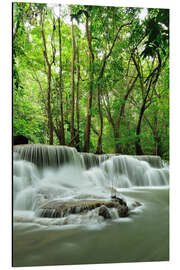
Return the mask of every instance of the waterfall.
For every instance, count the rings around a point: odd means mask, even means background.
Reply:
[[[98,155],[91,153],[79,153],[76,149],[72,147],[62,146],[56,146],[36,144],[34,145],[20,145],[14,146],[14,160],[19,159],[29,161],[35,164],[39,167],[49,167],[47,166],[54,167],[61,166],[69,163],[81,166],[87,169],[98,166],[105,161],[114,157],[123,157],[122,155],[112,154],[108,154]],[[145,161],[153,167],[158,168],[163,168],[163,162],[159,156],[134,156],[132,157],[141,161]]]
[[[124,156],[118,155],[120,156],[114,156],[109,159],[101,164],[102,170],[106,173],[106,178],[111,179],[114,184],[121,188],[125,187],[142,186],[157,186],[168,185],[168,173],[169,173],[167,168],[162,168],[162,164],[159,157],[152,157],[147,158],[147,156],[143,157]]]
[[[50,166],[51,167],[55,167],[68,163],[72,163],[77,165],[81,164],[81,157],[80,155],[75,148],[64,146],[56,146],[46,145],[36,144],[34,145],[20,145],[14,146],[14,152],[18,153],[19,154],[19,158],[23,160],[29,161],[35,164],[39,167],[46,167]]]
[[[14,150],[13,157],[14,161],[13,170],[13,201],[15,210],[36,210],[42,204],[48,200],[66,200],[75,201],[88,198],[94,198],[105,199],[110,198],[111,192],[115,190],[120,192],[121,189],[128,189],[142,187],[147,187],[168,186],[169,182],[169,171],[168,166],[161,161],[160,157],[152,156],[141,156],[115,155],[110,154],[104,155],[99,155],[83,153],[78,153],[75,148],[64,146],[32,145],[23,145],[21,146],[14,146]]]

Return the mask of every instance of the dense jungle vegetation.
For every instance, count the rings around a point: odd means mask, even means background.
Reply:
[[[29,138],[31,143],[74,146],[78,151],[100,153],[109,153],[159,155],[165,160],[169,160],[169,9],[149,9],[75,5],[55,5],[24,3],[13,3],[13,54],[12,58],[13,68],[13,135],[21,134]]]

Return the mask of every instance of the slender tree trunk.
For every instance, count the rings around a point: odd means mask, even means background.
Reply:
[[[48,119],[49,137],[49,144],[52,145],[53,145],[53,123],[51,109],[51,80],[52,76],[51,69],[51,65],[53,64],[54,58],[54,54],[52,58],[53,58],[51,64],[48,58],[47,51],[45,35],[44,30],[43,14],[41,14],[41,33],[43,42],[43,46],[44,50],[43,51],[45,60],[48,68],[47,77],[48,82],[47,97],[47,111]]]
[[[102,148],[102,143],[103,127],[103,116],[101,106],[101,101],[100,86],[100,82],[98,85],[98,108],[100,120],[100,129],[98,139],[96,151],[96,154],[101,154],[103,153]]]
[[[122,117],[123,117],[125,109],[125,106],[129,96],[134,87],[136,82],[139,75],[137,75],[133,81],[132,82],[132,83],[128,88],[124,97],[124,101],[121,106],[118,118],[117,117],[116,125],[115,130],[116,128],[116,132],[114,132],[115,140],[120,139],[120,135],[119,131]],[[116,153],[120,153],[121,151],[121,147],[117,142],[115,145],[115,149]]]
[[[159,141],[156,137],[155,140],[156,144],[155,142],[156,146],[155,144],[155,153],[154,154],[158,156],[161,156],[161,150],[159,146]]]
[[[52,145],[53,145],[53,124],[51,110],[51,75],[52,77],[51,70],[51,66],[48,66],[48,89],[47,104],[48,121],[49,129],[49,144]]]
[[[151,123],[146,117],[145,119],[146,121],[152,131],[155,147],[153,153],[155,155],[162,156],[163,151],[162,153],[161,140],[161,138],[159,134],[158,127],[158,122],[157,111],[154,117],[154,122],[152,125]]]
[[[143,155],[143,152],[141,146],[140,137],[141,129],[141,125],[144,113],[148,106],[150,106],[151,103],[147,104],[148,95],[149,95],[151,89],[152,81],[153,77],[152,77],[149,82],[149,85],[146,91],[146,93],[143,99],[143,102],[140,110],[139,117],[136,130],[136,134],[137,138],[135,144],[136,150],[136,154],[139,155]],[[155,84],[154,85],[155,87]],[[145,90],[145,87],[144,88]]]
[[[155,144],[155,155],[162,156],[161,140],[161,138],[158,131],[158,117],[156,113],[154,120],[154,132],[153,132]]]
[[[65,139],[64,124],[63,107],[63,93],[62,76],[62,57],[61,50],[62,52],[61,37],[61,30],[60,15],[60,11],[59,13],[58,22],[58,26],[59,42],[59,86],[60,102],[60,125],[59,140],[61,145],[65,145]],[[60,10],[60,5],[59,8]]]
[[[155,144],[155,149],[154,154],[160,156],[162,156],[161,138],[159,134],[158,127],[158,120],[157,111],[154,118],[154,123],[153,125],[154,126],[150,125],[149,120],[148,122],[152,130]]]
[[[140,137],[141,129],[141,125],[144,113],[147,108],[151,105],[153,92],[155,88],[155,86],[159,77],[161,69],[161,60],[159,52],[157,50],[158,64],[145,80],[145,82],[143,78],[143,73],[141,70],[140,65],[136,59],[134,54],[132,54],[132,58],[137,71],[139,76],[140,83],[142,94],[143,99],[142,104],[139,115],[136,131],[137,138],[135,144],[136,150],[136,154],[138,155],[142,155],[143,153],[141,146]]]
[[[88,21],[89,16],[87,14],[86,19],[86,34],[88,42],[89,54],[89,86],[88,99],[88,103],[86,121],[86,126],[84,140],[84,147],[83,151],[85,152],[89,152],[90,143],[90,139],[91,121],[91,111],[92,105],[93,87],[94,69],[94,55],[92,51],[91,40],[92,39],[91,34],[91,24],[90,27],[90,31],[89,28],[89,19]]]
[[[90,141],[90,137],[91,121],[91,111],[92,105],[93,89],[93,76],[94,70],[93,63],[92,59],[89,59],[90,73],[90,81],[89,86],[88,101],[87,114],[86,121],[86,125],[84,141],[84,152],[89,152]]]
[[[119,129],[117,126],[114,126],[113,130],[115,142],[115,153],[121,154],[120,153],[122,152],[120,143],[119,142],[120,138],[120,134]]]
[[[72,45],[72,67],[71,71],[72,81],[72,87],[71,96],[72,94],[71,106],[72,110],[71,108],[71,145],[74,146],[75,139],[74,122],[74,115],[75,99],[75,89],[74,72],[75,56],[75,47],[74,34],[74,30],[73,19],[72,22],[71,29]]]
[[[142,122],[143,116],[145,109],[145,103],[143,103],[140,111],[138,122],[136,130],[136,134],[137,138],[135,144],[136,150],[136,154],[139,155],[143,155],[143,151],[142,151],[140,139],[141,128],[141,124]]]
[[[136,76],[133,81],[132,79],[129,83],[127,90],[124,97],[124,101],[121,106],[119,113],[119,114],[116,120],[113,119],[110,110],[110,108],[108,108],[109,102],[109,98],[108,93],[106,93],[107,99],[108,106],[104,100],[104,106],[106,110],[107,114],[107,117],[109,122],[112,126],[115,142],[115,152],[117,153],[121,153],[121,147],[119,143],[118,142],[120,139],[120,134],[119,130],[120,128],[121,120],[124,114],[126,103],[131,92],[134,88],[136,82],[139,75]]]
[[[158,156],[162,156],[161,141],[161,139],[159,135],[158,137],[158,133],[154,135],[155,147],[155,153],[154,154]]]
[[[76,139],[76,148],[79,152],[80,151],[80,147],[79,132],[80,124],[79,109],[79,87],[80,75],[80,71],[79,56],[79,47],[77,44],[77,78],[76,93],[76,116],[77,124]]]
[[[103,153],[102,148],[102,143],[103,127],[103,117],[101,101],[101,85],[102,85],[101,81],[103,77],[106,64],[107,56],[105,56],[103,62],[100,73],[98,79],[97,97],[98,101],[98,109],[100,121],[100,128],[98,138],[96,152],[96,154],[101,154]]]

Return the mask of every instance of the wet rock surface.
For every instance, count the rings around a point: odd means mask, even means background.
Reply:
[[[71,214],[82,214],[97,208],[99,208],[98,215],[104,217],[104,219],[112,219],[109,209],[115,208],[117,211],[119,217],[127,217],[129,214],[129,209],[126,202],[123,199],[113,196],[110,201],[92,200],[84,200],[72,202],[70,202],[50,201],[42,205],[36,213],[37,215],[42,217],[57,218],[63,217],[67,216]],[[141,205],[139,202],[135,202],[133,207],[137,207]]]
[[[117,209],[119,217],[127,217],[129,214],[129,210],[127,206],[123,205],[119,206],[118,205]]]
[[[100,207],[99,208],[99,214],[98,212],[99,216],[105,217],[103,218],[105,219],[111,219],[111,216],[109,212],[107,207],[103,205]]]

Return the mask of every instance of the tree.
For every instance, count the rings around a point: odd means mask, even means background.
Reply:
[[[75,135],[76,141],[76,147],[79,152],[80,150],[80,139],[79,135],[80,127],[80,121],[79,104],[79,89],[80,75],[80,71],[79,54],[79,46],[77,43],[77,76],[76,93],[76,116],[77,124],[76,137]]]
[[[75,136],[74,123],[74,119],[75,103],[75,81],[74,77],[75,69],[75,46],[74,33],[74,29],[73,20],[72,18],[71,25],[71,30],[72,46],[72,68],[71,72],[72,80],[72,93],[71,91],[72,97],[71,104],[72,108],[71,113],[71,145],[74,146]]]
[[[145,48],[141,55],[145,58],[151,57],[152,66],[152,70],[149,70],[149,73],[144,80],[144,74],[142,61],[143,61],[138,52],[138,48],[136,47],[132,55],[132,58],[135,66],[138,73],[142,95],[142,101],[137,125],[136,132],[137,139],[135,144],[136,148],[136,155],[143,155],[143,150],[142,150],[140,141],[141,125],[143,117],[145,111],[152,103],[152,97],[162,69],[165,64],[167,57],[162,57],[161,50],[166,55],[165,48],[167,45],[167,33],[164,29],[159,23],[158,18],[162,18],[159,16],[152,18],[150,15],[146,22],[145,36],[147,37],[147,41],[145,41]],[[158,15],[162,14],[160,12]],[[164,35],[165,32],[165,37]],[[162,62],[163,59],[163,64]]]
[[[102,64],[99,76],[97,81],[98,95],[98,106],[100,121],[100,130],[98,138],[97,148],[96,149],[96,153],[101,154],[102,154],[102,142],[103,124],[103,118],[101,106],[101,90],[100,92],[102,78],[103,78],[105,68],[107,61],[111,54],[115,45],[117,39],[122,29],[126,26],[127,26],[131,24],[131,22],[123,24],[119,27],[119,28],[114,38],[111,46],[108,53],[104,55]],[[121,119],[118,119],[118,122],[117,131],[119,130],[120,120]],[[122,107],[122,112],[119,114],[122,115],[124,110]],[[127,94],[127,97],[124,98],[127,99],[127,98],[129,94]],[[120,118],[122,116],[118,117]],[[110,119],[112,119],[111,117]],[[114,132],[116,133],[116,131]],[[116,136],[116,134],[114,135]]]
[[[13,10],[13,129],[14,135],[22,134],[36,143],[47,143],[73,146],[79,151],[92,152],[100,154],[104,152],[108,153],[137,154],[157,154],[168,160],[169,151],[168,147],[169,139],[169,105],[168,101],[169,87],[169,64],[168,60],[169,54],[169,11],[160,9],[148,9],[148,15],[143,20],[139,15],[141,8],[130,8],[72,5],[68,6],[30,3],[13,3]]]
[[[89,24],[89,13],[90,7],[87,7],[87,10],[85,11],[86,19],[86,35],[88,43],[89,55],[89,82],[88,101],[87,111],[86,122],[86,126],[84,138],[84,147],[83,151],[85,152],[89,152],[90,140],[91,122],[91,112],[92,104],[93,90],[94,72],[94,54],[92,50],[92,22],[91,20]]]
[[[44,25],[44,20],[45,10],[43,9],[41,9],[40,20],[41,28],[41,32],[43,44],[43,53],[46,65],[47,65],[47,78],[48,84],[47,95],[47,111],[48,117],[49,135],[49,144],[52,145],[53,143],[53,122],[51,110],[51,90],[52,72],[52,66],[54,63],[55,59],[55,55],[56,51],[52,44],[52,54],[51,59],[50,61],[48,55],[47,51],[47,47],[45,34]],[[55,28],[53,26],[53,30],[51,38],[52,42],[53,42]]]
[[[58,24],[58,28],[59,46],[59,90],[60,108],[60,127],[59,131],[58,128],[56,132],[58,134],[59,140],[61,145],[65,145],[65,139],[64,122],[64,117],[63,112],[64,114],[63,105],[63,86],[62,69],[62,50],[61,33],[61,29],[60,12],[60,6],[59,4],[59,9]]]

